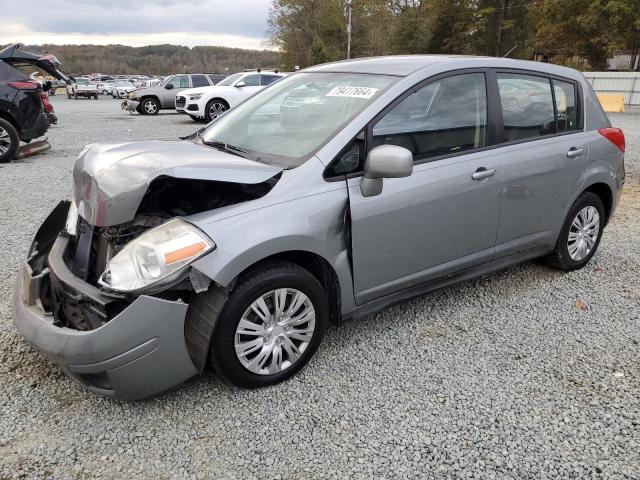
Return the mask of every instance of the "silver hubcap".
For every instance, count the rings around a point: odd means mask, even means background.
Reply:
[[[308,347],[315,329],[315,312],[312,302],[305,294],[295,289],[283,288],[268,292],[253,302],[243,315],[236,329],[234,345],[237,358],[245,368],[253,373],[261,375],[270,375],[282,372],[296,363]]]
[[[226,111],[226,106],[220,103],[214,103],[210,106],[209,110],[209,114],[211,119],[218,118],[216,117],[225,111]]]
[[[157,110],[157,105],[152,101],[148,101],[144,103],[144,108],[147,113],[155,113]]]
[[[600,227],[600,219],[598,211],[594,206],[588,206],[579,211],[571,225],[568,237],[568,251],[571,258],[575,261],[580,261],[590,254],[597,240]]]
[[[0,127],[0,155],[4,155],[9,149],[11,145],[11,139],[8,132],[4,129],[4,128]]]

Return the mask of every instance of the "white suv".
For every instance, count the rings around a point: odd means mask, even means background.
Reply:
[[[286,75],[275,71],[258,71],[253,71],[237,73],[229,76],[214,86],[194,88],[181,91],[176,97],[176,112],[188,114],[194,120],[199,121],[204,120],[208,122],[227,110],[235,106],[262,89]]]

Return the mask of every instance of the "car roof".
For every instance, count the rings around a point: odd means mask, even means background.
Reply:
[[[456,64],[455,68],[464,68],[467,63],[471,66],[478,67],[480,62],[487,67],[519,68],[540,71],[550,73],[562,73],[567,74],[569,70],[576,72],[571,69],[546,63],[495,57],[455,55],[398,55],[393,56],[369,57],[328,63],[310,67],[301,71],[308,72],[328,72],[351,73],[363,73],[402,76],[407,76],[417,71],[435,64],[452,63]]]

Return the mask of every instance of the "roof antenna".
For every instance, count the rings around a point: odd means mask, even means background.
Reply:
[[[516,44],[501,58],[505,58],[507,57],[517,48],[518,44]]]

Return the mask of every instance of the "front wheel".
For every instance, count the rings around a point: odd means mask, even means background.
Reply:
[[[208,102],[205,109],[205,120],[207,123],[211,121],[216,118],[229,109],[229,105],[222,100],[218,99],[213,99]]]
[[[548,263],[554,267],[566,271],[573,271],[584,267],[595,253],[599,245],[605,222],[605,212],[603,202],[599,196],[591,192],[583,192],[574,203],[568,213],[562,228],[553,253],[547,259]]]
[[[140,105],[140,113],[147,115],[157,115],[159,111],[160,107],[159,102],[152,98],[144,99]]]
[[[212,366],[221,376],[238,386],[252,388],[267,386],[281,382],[292,376],[308,362],[318,348],[328,324],[328,299],[323,287],[313,275],[298,265],[287,262],[273,262],[254,269],[242,275],[219,316],[212,339],[209,358]],[[192,307],[200,309],[202,315],[215,314],[206,310],[207,306],[212,304],[206,297],[208,292]]]
[[[20,141],[18,134],[15,128],[11,123],[4,119],[0,118],[0,163],[6,163],[10,161],[18,149]]]

